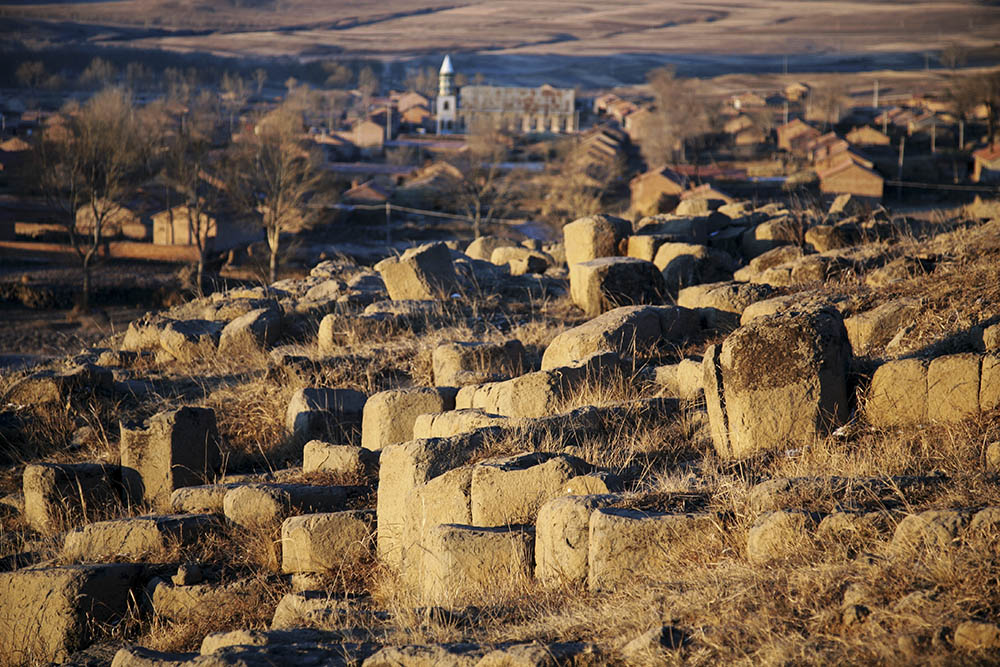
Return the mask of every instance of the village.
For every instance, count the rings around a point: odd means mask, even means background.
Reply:
[[[239,70],[149,70],[94,58],[76,78],[25,57],[0,107],[0,666],[212,667],[298,664],[340,667],[681,665],[996,664],[1000,651],[1000,434],[1000,69],[939,53],[939,66],[900,72],[730,72],[703,79],[672,65],[649,67],[643,83],[592,88],[511,84],[476,73],[458,49],[406,67],[357,58]]]
[[[362,245],[393,243],[392,226],[434,228],[436,212],[466,220],[475,236],[498,220],[519,221],[540,241],[554,237],[571,201],[577,213],[613,212],[633,219],[675,211],[686,200],[708,201],[711,209],[744,197],[760,201],[808,200],[821,208],[838,195],[850,195],[857,205],[901,207],[969,193],[989,194],[998,177],[1000,153],[993,141],[996,105],[989,92],[989,74],[982,74],[979,91],[972,74],[956,74],[950,88],[914,91],[866,82],[813,84],[795,80],[782,87],[715,96],[669,70],[649,75],[652,84],[642,95],[607,92],[586,97],[552,87],[508,88],[469,83],[468,75],[456,76],[450,56],[445,58],[431,94],[432,72],[420,72],[423,91],[380,92],[367,80],[362,90],[316,89],[290,80],[285,96],[230,75],[216,93],[210,87],[155,99],[147,93],[128,102],[147,110],[165,147],[197,115],[210,140],[198,181],[186,192],[161,169],[115,185],[115,200],[96,190],[102,206],[79,200],[75,214],[58,214],[26,173],[39,165],[29,158],[40,140],[54,142],[74,132],[73,111],[26,109],[20,97],[5,94],[0,162],[5,192],[0,237],[5,257],[53,257],[69,253],[68,233],[87,239],[98,221],[98,256],[183,262],[224,254],[231,265],[265,238],[254,211],[234,208],[220,173],[222,154],[278,109],[293,110],[298,140],[323,178],[323,213],[283,222],[282,233],[292,235],[307,229],[355,228],[346,236]],[[306,247],[303,265],[334,249],[317,232]],[[395,247],[405,248],[406,239],[397,230]]]

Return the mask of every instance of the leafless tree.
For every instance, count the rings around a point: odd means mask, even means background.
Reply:
[[[44,64],[40,61],[27,61],[20,64],[16,71],[16,77],[18,82],[23,86],[28,88],[33,91],[39,87],[47,78],[46,70]]]
[[[450,185],[456,209],[473,221],[473,237],[479,238],[485,225],[509,213],[517,199],[514,174],[504,168],[503,163],[508,153],[507,137],[484,122],[474,122],[469,129],[466,150],[449,160],[460,175],[452,176]]]
[[[86,87],[90,87],[99,89],[111,85],[116,75],[116,71],[114,65],[108,61],[96,56],[81,74],[79,79],[80,83]]]
[[[202,295],[205,266],[212,232],[218,233],[215,220],[220,216],[225,194],[225,186],[214,172],[217,166],[212,158],[212,136],[218,117],[209,109],[201,108],[192,113],[189,119],[167,140],[161,170],[161,178],[166,186],[176,194],[177,201],[167,201],[167,211],[172,223],[174,215],[181,216],[181,221],[187,228],[188,236],[198,251],[196,266],[195,284],[198,294]]]
[[[238,74],[232,74],[224,72],[221,82],[221,89],[222,93],[221,98],[223,106],[228,112],[230,134],[232,133],[235,121],[235,117],[245,106],[250,96],[250,92],[245,80]]]
[[[108,231],[121,218],[125,201],[141,178],[144,166],[148,163],[143,153],[150,148],[143,135],[130,98],[122,89],[108,88],[91,98],[75,115],[71,115],[64,131],[50,139],[44,135],[35,152],[31,170],[37,187],[58,215],[58,221],[64,228],[82,269],[82,290],[79,305],[85,310],[89,308],[92,271],[99,259],[99,250]]]
[[[956,42],[952,42],[941,50],[939,58],[941,63],[950,69],[954,70],[966,64],[968,57],[968,49],[964,46]]]
[[[988,143],[993,144],[1000,119],[1000,72],[986,72],[959,78],[949,89],[949,96],[959,116],[965,118],[972,114],[977,106],[984,105],[986,112]]]
[[[300,112],[282,106],[259,120],[252,135],[243,134],[231,145],[226,173],[228,194],[238,211],[252,217],[265,232],[270,253],[269,278],[270,282],[276,281],[282,233],[298,231],[311,225],[319,215],[321,201],[324,196],[316,151],[305,146],[302,140],[302,122]]]
[[[697,150],[703,137],[713,130],[714,108],[698,94],[697,85],[693,80],[678,78],[673,66],[652,70],[647,77],[656,101],[654,112],[650,120],[651,125],[644,134],[640,147],[644,157],[650,166],[670,161],[675,157],[685,161],[687,147]]]
[[[358,76],[358,90],[361,92],[363,99],[366,110],[372,98],[379,89],[379,79],[375,72],[371,67],[367,65],[360,70]]]
[[[262,68],[257,68],[253,74],[256,85],[256,90],[257,96],[261,94],[268,77],[267,71]]]
[[[433,97],[436,93],[438,85],[438,73],[431,67],[418,68],[409,72],[405,79],[404,84],[407,89],[414,91],[429,97]]]

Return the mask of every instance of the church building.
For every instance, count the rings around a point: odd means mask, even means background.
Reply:
[[[579,128],[575,106],[575,91],[571,89],[558,89],[546,84],[537,88],[478,85],[466,85],[457,90],[454,83],[455,73],[450,57],[446,55],[439,73],[439,89],[436,105],[438,134],[463,132],[480,123],[496,129],[527,133],[532,132],[573,133]]]

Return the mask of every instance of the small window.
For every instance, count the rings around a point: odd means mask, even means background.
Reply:
[[[444,111],[448,111],[449,109],[449,103],[446,99],[443,103],[443,107],[442,107]]]

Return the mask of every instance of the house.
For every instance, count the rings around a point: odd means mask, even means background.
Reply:
[[[1000,143],[995,143],[991,146],[982,148],[973,152],[974,166],[972,178],[973,182],[996,183],[1000,183]]]
[[[784,93],[789,102],[794,102],[799,101],[807,97],[811,90],[810,86],[808,84],[801,82],[794,82],[784,87]]]
[[[430,110],[431,104],[430,99],[418,92],[411,91],[399,95],[396,101],[399,112],[403,113],[412,108],[420,106]]]
[[[882,198],[884,179],[878,173],[869,168],[855,162],[845,156],[841,162],[825,170],[816,170],[820,180],[820,191],[826,194],[848,194],[877,200]]]
[[[814,160],[813,167],[817,171],[829,169],[840,164],[845,158],[850,160],[855,163],[870,169],[874,169],[874,163],[861,153],[856,150],[852,147],[838,144],[836,148],[825,155]]]
[[[726,122],[723,127],[724,132],[735,135],[746,129],[751,128],[754,124],[752,119],[747,114],[739,114]]]
[[[629,101],[619,99],[609,106],[607,111],[619,124],[624,126],[626,117],[640,109],[637,105]]]
[[[152,215],[153,227],[153,244],[158,245],[194,245],[196,241],[196,235],[200,236],[206,247],[213,247],[219,230],[216,219],[202,212],[200,222],[195,225],[189,224],[193,215],[187,205],[179,205]]]
[[[759,94],[748,91],[741,94],[730,97],[730,104],[734,109],[739,110],[761,108],[765,107],[767,103],[765,98]]]
[[[766,142],[768,138],[766,134],[758,128],[751,126],[736,133],[733,138],[733,142],[735,146],[758,146]]]
[[[433,116],[428,107],[421,105],[414,105],[402,112],[401,119],[402,123],[413,127],[422,128],[429,130],[433,129]]]
[[[612,104],[620,100],[618,96],[612,93],[606,93],[595,98],[593,105],[593,112],[596,114],[606,113]]]
[[[820,136],[819,130],[799,119],[794,119],[780,126],[776,130],[779,149],[784,149],[794,153],[793,143],[801,144],[806,143]]]
[[[834,132],[829,132],[810,141],[806,146],[806,153],[808,158],[814,161],[826,157],[831,154],[844,150],[849,147],[848,142],[841,138]]]
[[[101,229],[101,238],[113,238],[120,235],[140,240],[144,240],[147,236],[146,226],[142,222],[140,216],[131,208],[99,199],[97,205],[98,212],[103,214],[103,223]],[[93,234],[95,219],[93,208],[89,202],[77,209],[75,228],[78,234]]]
[[[854,145],[866,146],[885,146],[890,144],[890,138],[885,134],[871,126],[865,125],[866,126],[856,127],[844,136],[848,142]]]
[[[666,167],[662,167],[639,175],[630,181],[631,201],[631,209],[641,215],[650,215],[674,209],[679,201],[688,184],[687,178]]]
[[[31,145],[19,137],[13,137],[0,143],[0,172],[4,172],[5,176],[9,176],[13,172],[17,172],[25,163],[30,155]]]
[[[381,150],[385,141],[385,130],[384,126],[370,119],[358,120],[349,131],[338,133],[338,135],[352,143],[359,148],[370,150]]]
[[[364,205],[377,205],[387,203],[391,195],[389,188],[380,185],[373,180],[369,180],[362,183],[356,184],[342,195],[342,201],[347,204]]]
[[[713,185],[707,183],[691,188],[681,194],[681,201],[698,200],[702,200],[706,201],[709,209],[714,210],[724,205],[732,203],[736,200],[731,196],[714,187]]]
[[[420,169],[400,187],[395,191],[393,199],[409,205],[421,207],[443,207],[453,203],[453,193],[456,183],[464,179],[464,175],[458,168],[446,161],[438,160]]]

